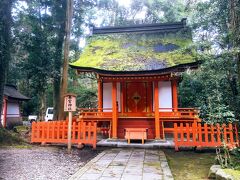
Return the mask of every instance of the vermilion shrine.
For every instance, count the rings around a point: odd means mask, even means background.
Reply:
[[[92,37],[90,37],[88,44],[80,58],[77,62],[71,64],[71,67],[77,69],[77,73],[92,73],[96,74],[98,85],[98,109],[81,109],[80,121],[97,121],[99,126],[109,124],[111,131],[110,138],[124,138],[126,128],[144,128],[147,132],[147,139],[163,139],[167,133],[173,133],[173,122],[188,122],[192,123],[199,120],[197,112],[194,108],[179,108],[178,103],[178,83],[182,72],[188,69],[197,68],[199,63],[194,61],[190,50],[182,53],[178,50],[188,45],[191,41],[191,33],[185,22],[185,18],[181,22],[173,23],[146,25],[139,25],[124,27],[116,27],[94,28]]]

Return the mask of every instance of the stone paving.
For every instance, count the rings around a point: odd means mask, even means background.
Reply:
[[[89,162],[83,167],[74,174],[70,179],[73,180],[79,179],[80,180],[96,179],[99,180],[133,180],[131,179],[138,180],[155,180],[153,179],[159,180],[163,179],[165,180],[169,180],[173,179],[172,174],[168,165],[166,157],[163,151],[159,150],[141,149],[122,149],[118,148],[116,149],[112,149],[106,150],[101,153],[96,157]]]

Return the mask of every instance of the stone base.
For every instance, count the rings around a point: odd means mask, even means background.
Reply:
[[[220,165],[212,165],[209,171],[208,177],[209,179],[224,180],[234,180],[234,178],[230,175],[225,173],[221,167]]]
[[[139,143],[136,143],[133,141],[132,140],[130,144],[128,144],[126,139],[103,139],[98,142],[97,141],[97,146],[114,147],[123,147],[140,148],[174,148],[174,143],[172,139],[166,140],[146,140],[144,144],[140,143],[142,142],[140,140]]]

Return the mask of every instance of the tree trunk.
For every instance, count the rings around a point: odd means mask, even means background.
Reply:
[[[61,77],[62,57],[62,52],[64,40],[65,30],[66,9],[66,0],[62,0],[60,1],[55,1],[54,4],[54,9],[52,9],[56,12],[52,13],[56,16],[54,24],[56,24],[58,28],[56,34],[57,32],[57,41],[55,46],[54,63],[54,73],[55,71],[53,78],[53,99],[54,115],[53,119],[56,120],[60,118],[58,118],[60,106],[60,91]]]
[[[54,62],[54,66],[55,72],[53,86],[53,98],[54,112],[54,116],[53,118],[54,120],[59,119],[58,117],[60,106],[59,108],[60,96],[60,86],[61,78],[60,73],[61,75],[62,57],[62,50],[64,38],[64,23],[63,23],[60,28],[58,34],[58,41],[56,47],[55,57]]]
[[[3,99],[3,95],[4,87],[5,82],[9,65],[9,62],[11,58],[10,51],[10,43],[11,25],[12,19],[11,14],[12,0],[1,0],[0,3],[0,115],[1,115]]]
[[[240,24],[240,4],[239,0],[230,0],[229,3],[229,16],[230,14],[229,20],[230,28],[230,32],[232,36],[231,38],[232,38],[233,47],[235,48],[239,48],[240,44],[240,28],[239,30]],[[237,53],[236,57],[237,65],[238,82],[238,86],[240,90],[240,53]]]
[[[59,119],[64,119],[64,113],[63,109],[64,101],[64,96],[67,92],[68,78],[68,70],[69,54],[70,36],[71,28],[73,12],[73,0],[67,0],[67,5],[66,20],[65,31],[64,48],[64,56],[63,67],[63,71],[61,83],[60,100],[60,104]]]
[[[40,95],[39,99],[40,97],[40,109],[39,116],[40,120],[44,121],[45,120],[44,116],[45,118],[45,112],[47,108],[46,107],[46,92],[45,91],[41,91]]]

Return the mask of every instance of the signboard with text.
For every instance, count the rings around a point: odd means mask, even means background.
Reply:
[[[72,94],[66,94],[64,98],[64,111],[69,112],[76,111],[76,95]]]

